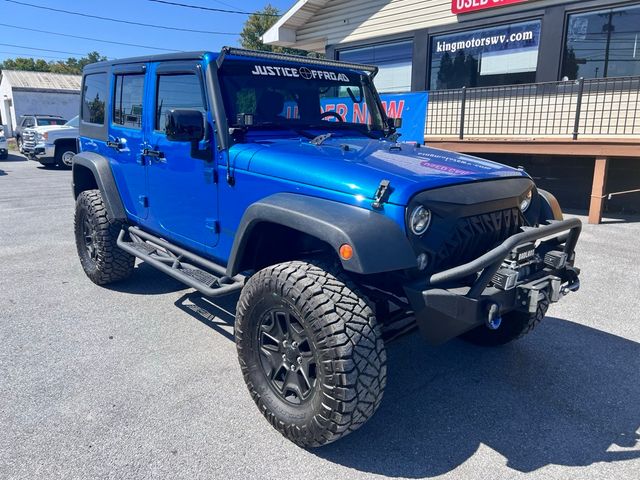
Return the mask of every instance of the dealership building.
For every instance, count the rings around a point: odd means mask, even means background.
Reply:
[[[640,6],[640,1],[572,0],[298,0],[263,37],[264,43],[325,53],[330,58],[379,66],[375,82],[379,92],[429,91],[429,107],[424,135],[428,143],[524,165],[545,184],[562,181],[552,187],[579,209],[594,196],[640,188]],[[640,193],[628,193],[604,202],[608,209],[640,212]]]

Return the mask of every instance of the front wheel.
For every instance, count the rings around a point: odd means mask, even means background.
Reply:
[[[65,146],[61,146],[56,148],[55,155],[55,163],[60,166],[64,168],[71,168],[73,164],[72,159],[76,155],[75,148]]]
[[[238,305],[235,328],[235,335],[240,364],[246,384],[259,409],[271,424],[288,439],[303,447],[317,447],[334,441],[358,428],[372,416],[380,404],[386,382],[386,354],[379,326],[373,311],[354,285],[338,271],[326,265],[294,261],[265,268],[250,278],[242,292]]]
[[[121,223],[112,221],[109,217],[99,190],[88,190],[81,193],[77,198],[74,225],[77,250],[81,264],[87,276],[96,284],[103,285],[128,278],[132,273],[136,258],[117,247],[117,237],[122,227]]]
[[[21,138],[20,136],[16,138],[16,145],[18,150],[21,154],[24,153],[23,147],[23,143],[22,136]]]

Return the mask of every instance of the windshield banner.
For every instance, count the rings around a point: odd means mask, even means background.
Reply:
[[[379,94],[388,118],[402,118],[402,127],[397,131],[401,134],[400,141],[418,142],[423,144],[426,120],[428,99],[428,92],[411,92],[413,93],[390,94]],[[346,122],[363,124],[367,122],[368,115],[365,103],[355,104],[349,98],[325,98],[321,100],[322,111],[336,111]]]

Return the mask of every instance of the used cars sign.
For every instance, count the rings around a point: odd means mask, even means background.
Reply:
[[[457,14],[461,14],[495,7],[524,2],[528,0],[452,0],[452,13]]]

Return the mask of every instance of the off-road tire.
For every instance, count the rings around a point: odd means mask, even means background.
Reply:
[[[88,190],[81,193],[77,199],[74,220],[74,227],[77,250],[81,264],[87,276],[96,284],[103,285],[126,279],[131,275],[136,258],[117,247],[117,237],[123,225],[119,222],[112,221],[109,217],[99,190]],[[94,246],[93,255],[87,246],[90,242]],[[91,242],[86,238],[91,235]]]
[[[509,313],[503,316],[501,326],[496,330],[492,330],[484,325],[478,327],[460,336],[460,338],[475,345],[493,347],[500,346],[522,337],[533,330],[543,319],[548,309],[550,303],[548,295],[545,291],[542,291],[543,298],[538,304],[537,309],[535,313],[526,312],[517,310]]]
[[[240,365],[246,384],[257,406],[273,427],[290,440],[303,447],[316,447],[332,442],[362,426],[374,413],[380,405],[386,383],[386,354],[380,328],[373,310],[354,284],[337,269],[320,262],[291,261],[263,269],[250,278],[243,290],[238,305],[235,326],[235,337]],[[305,404],[291,405],[277,393],[260,363],[260,320],[270,308],[288,308],[304,328],[317,360],[315,387]]]

